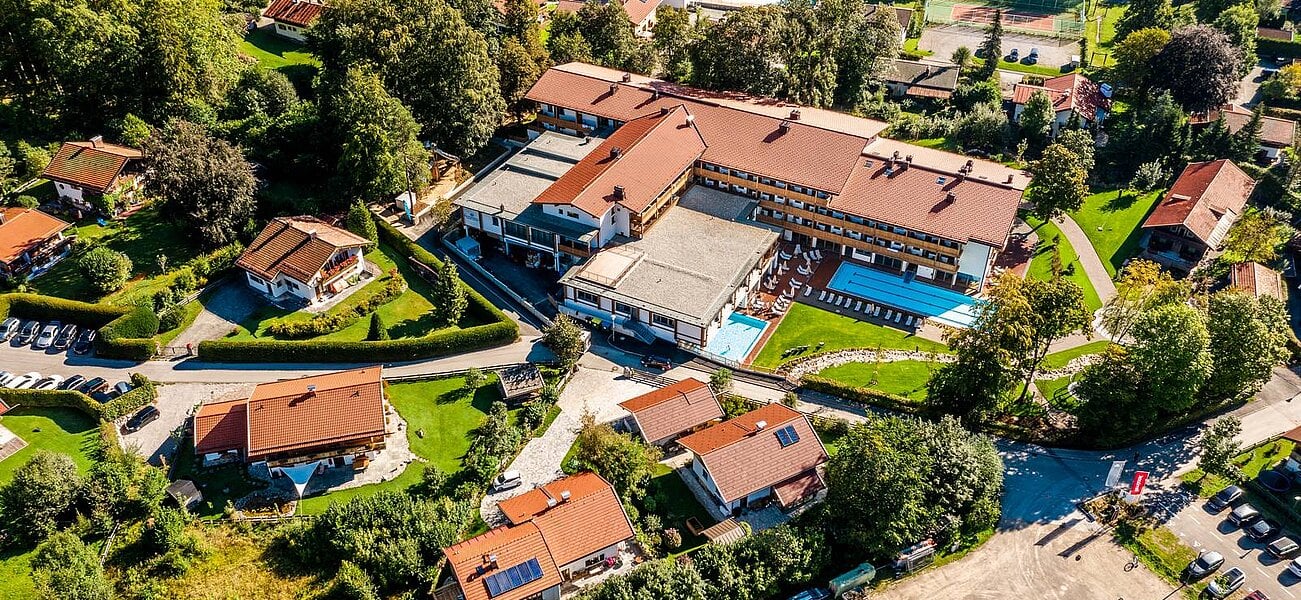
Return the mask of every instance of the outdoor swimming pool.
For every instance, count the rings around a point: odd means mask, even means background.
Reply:
[[[926,317],[940,323],[957,327],[970,327],[974,321],[978,300],[955,291],[913,280],[905,282],[903,277],[867,267],[845,262],[840,265],[827,286],[831,290],[848,294]]]
[[[739,362],[743,361],[761,336],[768,323],[764,320],[733,312],[716,332],[711,337],[706,349],[709,353]]]

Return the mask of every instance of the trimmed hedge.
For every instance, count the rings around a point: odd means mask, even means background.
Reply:
[[[396,299],[408,289],[405,279],[394,270],[379,289],[363,299],[358,303],[340,310],[318,315],[306,321],[281,321],[273,323],[267,327],[267,333],[273,336],[281,336],[291,338],[306,338],[318,336],[338,331],[347,327],[386,304]]]
[[[94,304],[54,297],[23,293],[0,294],[0,317],[12,316],[69,322],[86,327],[96,328],[100,331],[95,343],[96,351],[100,357],[142,361],[150,359],[157,351],[157,343],[151,338],[158,333],[159,323],[158,316],[146,307],[120,306],[100,303]]]
[[[1261,57],[1271,58],[1275,56],[1294,57],[1301,57],[1301,42],[1295,41],[1287,41],[1264,38],[1258,38],[1256,41],[1256,54]]]
[[[464,329],[434,332],[424,337],[377,341],[331,341],[311,340],[301,341],[267,340],[239,341],[212,340],[200,342],[197,355],[203,360],[215,362],[391,362],[430,358],[479,350],[511,343],[519,338],[518,325],[480,294],[462,282],[466,292],[470,314],[490,323]],[[441,268],[442,261],[403,235],[385,220],[375,217],[381,239],[412,261],[433,269]]]
[[[925,412],[925,406],[921,403],[905,397],[866,387],[855,387],[826,377],[815,375],[806,375],[801,378],[801,386],[808,390],[831,395],[853,402],[911,414],[919,414]]]
[[[156,400],[157,392],[155,384],[143,375],[136,373],[130,376],[134,389],[127,393],[103,404],[78,391],[62,390],[0,389],[0,397],[10,406],[19,405],[29,407],[59,407],[79,410],[91,417],[103,421],[112,421],[132,413]]]

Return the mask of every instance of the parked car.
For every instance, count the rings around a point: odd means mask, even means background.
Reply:
[[[28,389],[34,386],[41,378],[40,372],[29,372],[11,381],[9,387],[16,389]]]
[[[143,408],[138,411],[128,420],[124,426],[125,431],[130,432],[138,431],[146,425],[156,420],[160,417],[160,411],[154,406],[150,405]]]
[[[102,404],[106,404],[113,399],[112,395],[103,389],[88,394],[92,399]]]
[[[1262,517],[1260,512],[1249,504],[1242,504],[1233,510],[1228,516],[1228,521],[1232,524],[1238,527],[1246,527]]]
[[[1020,57],[1019,49],[1013,48],[1007,58],[1007,62],[1018,62]]]
[[[1268,596],[1264,592],[1256,590],[1244,597],[1244,600],[1269,600]]]
[[[831,598],[831,594],[829,590],[825,588],[810,588],[790,597],[790,600],[827,600]]]
[[[132,390],[133,386],[129,383],[125,381],[121,381],[113,386],[113,391],[119,396],[128,392]]]
[[[39,321],[27,321],[22,327],[17,337],[18,345],[26,345],[32,342],[39,333],[41,325]]]
[[[1033,65],[1037,63],[1039,56],[1039,52],[1037,48],[1032,48],[1026,58],[1024,62],[1029,65]]]
[[[17,375],[6,371],[0,371],[0,387],[7,387],[8,383],[17,377]]]
[[[1268,553],[1276,558],[1281,559],[1291,558],[1301,552],[1301,544],[1293,535],[1289,534],[1280,537],[1269,544],[1267,548]]]
[[[74,390],[87,381],[84,376],[78,374],[70,377],[65,380],[60,384],[59,389],[68,390]]]
[[[50,375],[41,379],[34,385],[32,389],[43,390],[52,390],[57,389],[64,379],[64,377],[57,375]]]
[[[1207,507],[1214,512],[1218,512],[1227,507],[1232,505],[1242,498],[1245,492],[1240,486],[1232,485],[1222,490],[1207,501]]]
[[[0,325],[0,341],[7,341],[17,333],[21,326],[21,322],[18,318],[10,317],[4,320]]]
[[[500,474],[494,479],[490,489],[491,492],[499,492],[519,487],[522,483],[522,477],[519,471],[515,470],[509,470]]]
[[[61,328],[54,342],[54,347],[59,350],[66,350],[75,341],[78,330],[75,324],[68,324]]]
[[[89,353],[93,347],[93,343],[97,336],[97,330],[93,329],[86,329],[81,332],[73,346],[73,352],[79,355],[83,355]]]
[[[1184,574],[1187,581],[1195,581],[1204,578],[1219,569],[1225,561],[1224,557],[1220,553],[1213,551],[1204,551],[1185,568]]]
[[[651,368],[663,370],[668,370],[672,368],[672,364],[670,360],[661,356],[647,355],[641,359],[641,365],[645,368]]]
[[[96,377],[81,385],[77,390],[88,395],[98,390],[103,387],[108,383],[107,380],[101,377]]]
[[[1280,527],[1266,519],[1262,518],[1257,520],[1246,529],[1247,535],[1256,541],[1265,542],[1280,534]]]
[[[1245,573],[1240,567],[1233,567],[1210,582],[1205,590],[1208,596],[1215,598],[1225,598],[1242,587],[1245,583]]]
[[[59,321],[52,321],[42,328],[39,335],[33,343],[33,348],[38,349],[47,349],[52,345],[59,331],[60,325]]]

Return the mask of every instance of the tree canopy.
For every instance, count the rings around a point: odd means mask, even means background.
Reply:
[[[357,199],[367,202],[387,200],[406,190],[420,191],[429,181],[429,153],[418,140],[419,126],[402,103],[388,94],[378,75],[358,67],[351,67],[344,74],[327,73],[322,76],[319,91],[321,112],[333,143],[327,147],[338,149],[333,181],[339,197]]]
[[[1171,96],[1188,112],[1205,112],[1228,103],[1236,96],[1243,58],[1241,50],[1233,46],[1229,38],[1219,30],[1205,25],[1195,25],[1175,30],[1169,41],[1152,60],[1153,83],[1170,92]]]
[[[233,243],[253,215],[257,182],[251,165],[236,148],[225,141],[211,136],[203,126],[174,119],[151,137],[145,147],[150,157],[151,175],[146,181],[147,190],[161,200],[163,214],[181,221],[203,247],[213,248]]]

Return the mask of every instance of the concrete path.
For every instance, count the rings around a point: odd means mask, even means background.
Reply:
[[[1074,249],[1084,270],[1100,299],[1104,303],[1116,294],[1116,289],[1111,277],[1083,230],[1068,216],[1063,216],[1060,220],[1054,221]]]
[[[176,337],[170,345],[176,347],[185,347],[188,343],[196,347],[202,341],[222,338],[256,311],[265,302],[244,285],[242,280],[229,280],[222,283],[206,297],[202,297],[198,300],[204,308],[190,326]]]

